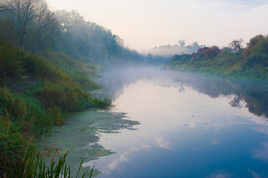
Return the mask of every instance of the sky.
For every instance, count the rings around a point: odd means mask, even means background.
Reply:
[[[259,34],[268,35],[268,0],[74,0],[46,0],[52,10],[65,10],[69,11],[74,10],[78,12],[88,21],[94,22],[105,27],[121,38],[124,42],[125,47],[136,50],[140,52],[164,45],[173,45],[178,44],[178,41],[184,39],[187,45],[197,42],[201,45],[211,46],[216,45],[220,47],[228,46],[231,41],[235,39],[243,39],[245,44],[253,37]]]

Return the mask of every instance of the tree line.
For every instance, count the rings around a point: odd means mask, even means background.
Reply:
[[[93,22],[87,21],[76,11],[66,12],[68,11],[58,10],[54,13],[49,9],[46,0],[3,0],[0,4],[0,39],[18,47],[23,50],[27,50],[32,54],[38,54],[38,51],[51,51],[63,53],[83,62],[112,63],[117,61],[136,62],[142,62],[145,58],[134,50],[124,47],[123,40],[109,30]]]
[[[242,45],[243,39],[233,40],[228,46],[221,49],[217,46],[206,47],[200,48],[195,53],[189,54],[175,55],[171,58],[171,62],[169,64],[170,68],[179,70],[201,72],[217,74],[223,76],[227,76],[249,78],[268,79],[268,35],[257,35],[250,39],[245,48]]]

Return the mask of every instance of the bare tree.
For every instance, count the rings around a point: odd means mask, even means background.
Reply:
[[[33,53],[40,48],[42,44],[50,38],[53,34],[56,28],[56,19],[53,13],[48,9],[47,4],[44,0],[3,0],[0,4],[0,9],[7,17],[11,19],[14,24],[17,33],[19,38],[19,45],[22,50],[25,50],[26,39],[30,31],[33,32],[33,29],[35,29],[33,34],[29,35],[35,39],[31,41],[31,45],[35,47],[32,48]]]
[[[229,46],[239,52],[243,49],[242,45],[243,41],[242,39],[236,39],[238,40],[233,40],[229,45]]]
[[[54,13],[50,11],[46,3],[44,1],[39,4],[40,7],[36,10],[34,21],[36,25],[36,29],[34,35],[34,39],[32,53],[34,53],[41,48],[42,45],[46,42],[52,38],[58,26],[58,22],[57,21]]]
[[[35,6],[37,2],[37,0],[4,0],[2,4],[1,2],[1,9],[13,22],[16,28],[17,33],[19,37],[19,45],[23,51],[25,48],[25,39],[27,34],[29,30],[29,25],[34,18],[35,14]]]
[[[184,40],[180,40],[178,41],[180,45],[180,47],[184,47],[186,43],[186,41]]]

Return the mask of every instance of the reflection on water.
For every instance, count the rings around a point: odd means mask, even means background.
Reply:
[[[53,134],[44,144],[50,145],[59,141],[63,153],[69,150],[68,160],[71,167],[77,169],[82,158],[84,158],[84,171],[94,164],[99,177],[237,177],[268,177],[268,93],[267,82],[243,80],[226,79],[179,72],[165,71],[152,67],[142,67],[140,68],[114,69],[106,72],[100,80],[107,88],[101,92],[112,97],[115,105],[111,113],[91,111],[70,115],[66,126],[55,128],[58,132]],[[116,113],[127,113],[122,115]]]
[[[96,168],[102,172],[101,177],[268,177],[268,145],[268,122],[267,118],[268,108],[268,86],[266,82],[241,80],[220,79],[218,78],[177,72],[163,71],[156,68],[131,68],[127,69],[113,70],[107,72],[102,79],[103,84],[108,87],[105,92],[114,98],[115,107],[114,112],[125,112],[130,120],[139,121],[139,125],[134,126],[135,130],[122,130],[117,134],[102,133],[98,144],[116,153],[108,156],[102,157],[95,161]],[[95,162],[88,161],[83,166],[91,166]]]
[[[246,103],[246,106],[249,110],[251,112],[258,116],[262,116],[263,115],[268,116],[268,81],[258,81],[242,79],[225,79],[217,77],[186,73],[171,71],[164,71],[154,67],[143,67],[139,68],[132,68],[116,69],[110,70],[104,74],[103,78],[99,81],[104,85],[109,87],[105,89],[111,96],[115,98],[119,97],[122,93],[124,88],[129,85],[135,83],[140,80],[148,80],[152,82],[156,85],[159,85],[163,87],[177,87],[179,92],[184,92],[186,86],[191,88],[200,93],[202,93],[214,98],[220,97],[222,95],[226,96],[229,95],[234,95],[230,100],[229,104],[234,107],[242,107],[241,104]]]

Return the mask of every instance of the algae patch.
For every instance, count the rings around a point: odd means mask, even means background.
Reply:
[[[98,143],[101,133],[109,133],[114,134],[120,132],[121,129],[136,129],[132,127],[139,124],[139,122],[124,119],[126,114],[122,113],[99,112],[93,111],[87,111],[85,112],[77,113],[73,113],[66,116],[67,125],[63,126],[55,127],[53,130],[52,135],[49,137],[40,141],[40,147],[44,149],[56,143],[57,143],[56,148],[59,148],[58,154],[63,156],[68,150],[67,162],[70,166],[72,170],[75,174],[78,169],[81,159],[84,159],[84,162],[98,159],[100,157],[116,153],[106,149]],[[53,156],[48,154],[46,160],[48,160]]]

